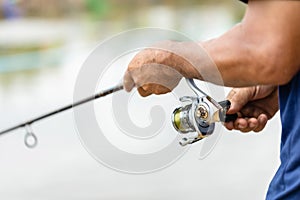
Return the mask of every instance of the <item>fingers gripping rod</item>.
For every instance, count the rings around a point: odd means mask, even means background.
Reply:
[[[123,85],[119,84],[114,87],[104,90],[94,95],[78,101],[47,113],[30,120],[24,122],[6,129],[1,131],[0,132],[0,136],[15,130],[19,128],[23,128],[24,127],[26,129],[25,144],[27,147],[32,148],[36,146],[37,144],[37,138],[34,134],[31,128],[31,126],[33,123],[49,117],[78,106],[94,100],[108,95],[121,90],[123,89]]]

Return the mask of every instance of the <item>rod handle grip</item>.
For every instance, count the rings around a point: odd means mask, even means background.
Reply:
[[[236,113],[234,114],[226,114],[224,122],[227,122],[225,123],[230,122],[232,121],[233,122],[238,118],[238,114]]]

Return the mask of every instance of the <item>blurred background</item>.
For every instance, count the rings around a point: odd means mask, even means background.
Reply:
[[[71,102],[77,74],[83,62],[97,44],[110,36],[132,28],[155,27],[171,29],[182,32],[193,39],[202,40],[213,38],[223,33],[241,20],[246,6],[235,0],[148,0],[142,1],[130,0],[0,0],[0,130]],[[21,200],[62,199],[66,200],[89,199],[131,199],[170,199],[175,200],[180,199],[231,200],[235,199],[254,200],[264,199],[268,185],[278,166],[280,131],[279,118],[277,114],[262,133],[244,135],[234,132],[223,131],[222,137],[211,155],[204,160],[198,160],[200,144],[194,145],[180,160],[168,168],[152,174],[138,175],[123,174],[109,169],[96,162],[83,148],[75,130],[72,112],[66,112],[35,124],[33,128],[39,139],[39,146],[34,149],[27,149],[23,143],[25,132],[21,129],[0,137],[0,199],[11,200]],[[124,63],[124,68],[128,63]]]

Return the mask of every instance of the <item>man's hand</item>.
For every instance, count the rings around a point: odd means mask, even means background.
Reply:
[[[230,130],[234,129],[239,130],[243,132],[248,132],[253,131],[258,132],[262,130],[265,126],[268,120],[274,116],[278,109],[278,90],[276,86],[256,86],[254,87],[238,88],[234,88],[229,94],[227,98],[231,101],[232,105],[228,112],[228,114],[238,113],[239,117],[235,122],[230,122],[225,124],[226,128]]]
[[[169,92],[177,86],[182,76],[175,68],[175,61],[173,53],[161,48],[148,48],[138,53],[133,59],[130,63],[124,77],[123,81],[124,87],[126,91],[131,91],[136,86],[141,96],[147,96],[151,94],[163,94]]]
[[[162,94],[167,93],[174,89],[178,84],[182,77],[202,79],[201,78],[199,71],[195,66],[213,66],[211,59],[208,57],[206,52],[199,43],[192,42],[161,41],[149,48],[143,50],[136,55],[130,63],[123,79],[123,84],[126,91],[131,91],[133,87],[137,87],[141,96],[147,96],[153,94]],[[204,70],[202,74],[206,74]],[[211,74],[210,77],[214,77]],[[210,69],[209,71],[214,71]]]

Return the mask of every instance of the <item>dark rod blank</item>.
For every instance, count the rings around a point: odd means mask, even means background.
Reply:
[[[43,119],[54,115],[80,105],[108,95],[121,90],[123,89],[123,85],[120,84],[112,88],[99,92],[99,93],[81,100],[65,106],[50,112],[20,124],[4,130],[0,132],[0,136],[17,129],[20,128],[27,126],[25,125],[29,125],[33,124],[33,123]]]

